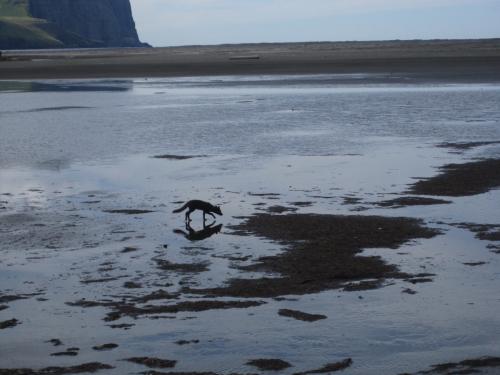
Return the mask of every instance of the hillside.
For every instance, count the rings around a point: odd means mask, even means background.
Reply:
[[[132,14],[129,0],[0,0],[0,48],[5,50],[14,49],[99,48],[110,47],[139,47],[150,46],[139,41]]]
[[[28,9],[29,9],[29,0],[0,0],[0,17],[30,17]]]
[[[63,30],[54,24],[44,20],[32,18],[10,17],[0,17],[0,49],[37,49],[78,48],[89,48],[106,47],[105,43],[101,41],[92,41],[73,33]]]

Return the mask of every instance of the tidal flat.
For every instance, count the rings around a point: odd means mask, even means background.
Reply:
[[[0,81],[0,375],[92,373],[104,374],[257,374],[303,374],[339,372],[345,374],[494,373],[500,372],[500,299],[498,294],[500,231],[500,86],[493,84],[410,84],[403,79],[375,84],[378,75],[350,76],[348,85],[336,75],[311,76],[211,77],[150,79]],[[201,199],[221,206],[223,215],[203,222],[201,211],[193,212],[188,226],[182,213],[171,212],[190,199]]]

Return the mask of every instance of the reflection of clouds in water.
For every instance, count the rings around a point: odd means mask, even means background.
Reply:
[[[28,174],[23,174],[22,178],[17,172],[11,173],[3,171],[0,174],[0,199],[8,203],[2,205],[6,207],[6,213],[14,210],[18,212],[28,212],[34,210],[46,209],[50,206],[49,202],[49,197],[47,193],[47,187],[55,190],[57,189],[54,185],[48,186],[47,182],[42,179],[37,178]]]
[[[6,212],[13,211],[49,210],[56,209],[55,205],[59,205],[53,198],[63,195],[70,195],[77,194],[82,190],[93,190],[101,188],[99,175],[95,176],[84,173],[80,176],[76,177],[77,171],[69,171],[70,163],[68,160],[51,160],[37,164],[33,169],[26,169],[22,170],[14,169],[6,169],[0,170],[0,200],[5,202]]]
[[[59,172],[63,169],[68,169],[71,165],[71,161],[67,159],[66,160],[62,159],[51,159],[53,160],[48,160],[43,162],[37,163],[36,162],[35,169],[46,170],[57,172]]]
[[[245,79],[237,77],[224,83],[205,81],[212,86],[199,87],[205,79],[119,80],[72,80],[13,83],[0,84],[14,90],[17,84],[30,92],[2,93],[0,152],[0,165],[7,168],[13,165],[30,166],[37,162],[64,158],[86,162],[125,157],[135,154],[222,155],[255,155],[264,156],[295,155],[362,154],[370,147],[379,147],[395,139],[424,139],[434,141],[460,139],[482,140],[497,138],[497,107],[500,91],[497,86],[409,87],[400,86],[388,87],[354,85],[337,87],[318,84],[287,86],[278,84],[258,87],[244,86]],[[152,95],[160,89],[168,89],[164,95]],[[196,83],[197,87],[183,86],[183,82]],[[245,106],[236,102],[253,101]],[[477,119],[486,120],[481,122],[466,122]]]

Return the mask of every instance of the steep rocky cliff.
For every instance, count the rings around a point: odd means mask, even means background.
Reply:
[[[29,0],[29,6],[28,11],[32,17],[46,20],[56,25],[62,29],[82,36],[89,40],[104,42],[107,47],[138,47],[147,45],[140,42],[138,36],[133,18],[129,0]]]

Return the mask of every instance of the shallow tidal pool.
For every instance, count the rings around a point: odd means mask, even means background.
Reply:
[[[279,359],[291,365],[277,373],[292,374],[315,370],[351,358],[343,374],[388,374],[415,373],[441,363],[498,355],[500,350],[500,262],[500,191],[496,186],[479,193],[454,196],[414,194],[411,185],[444,172],[438,167],[500,158],[500,86],[487,85],[412,86],[408,85],[336,85],[328,76],[302,82],[299,76],[269,82],[272,78],[224,77],[218,78],[134,80],[0,82],[0,325],[0,369],[66,367],[96,362],[114,367],[98,371],[104,374],[135,374],[147,371],[238,373],[269,373],[248,362],[257,359]],[[339,252],[340,244],[331,240],[325,244],[304,224],[310,237],[296,242],[237,230],[253,215],[334,215],[341,219],[353,216],[415,219],[434,235],[410,237],[394,246],[380,247],[359,242],[361,249],[339,268],[361,257],[398,269],[377,278],[357,275],[329,280],[321,291],[266,295],[215,295],[208,292],[240,279],[263,280],[283,277],[283,263],[262,269],[255,265],[277,260],[304,244],[327,247]],[[184,223],[184,213],[171,213],[189,199],[201,199],[221,206],[223,215],[203,222],[201,211],[192,212],[190,227]],[[153,367],[153,362],[124,361],[135,357],[176,361],[173,367]],[[282,312],[291,310],[323,318],[304,320]],[[404,197],[414,197],[416,204],[380,204]],[[484,367],[476,370],[494,374],[498,367]],[[436,200],[424,205],[422,198]]]

